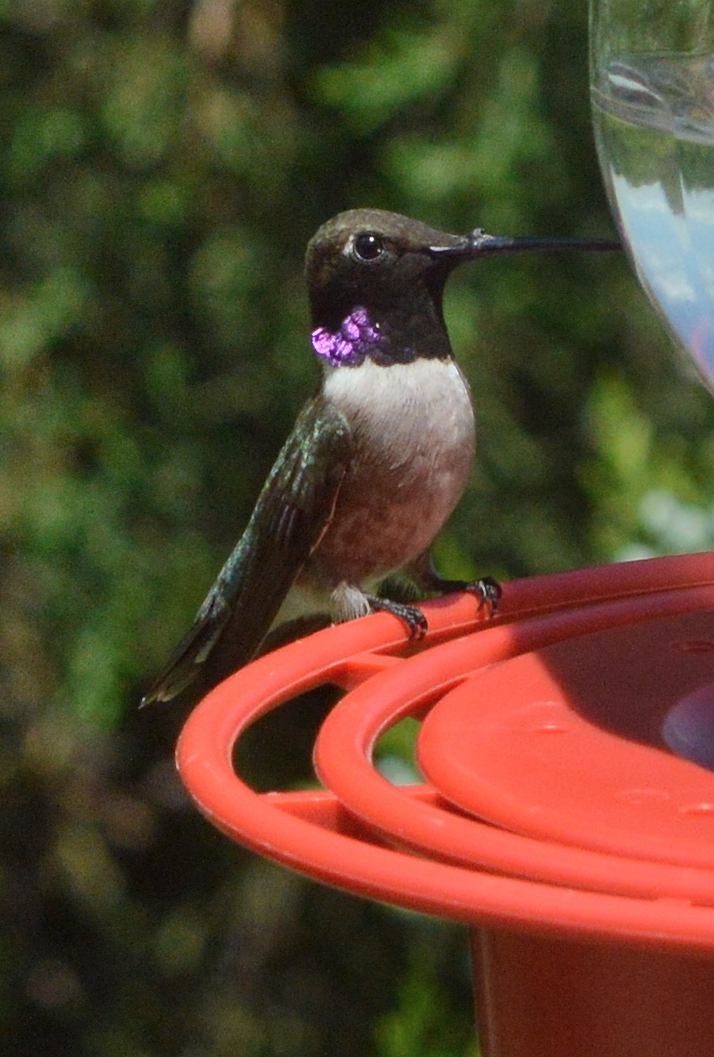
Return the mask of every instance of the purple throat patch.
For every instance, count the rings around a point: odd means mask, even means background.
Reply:
[[[365,308],[358,305],[342,322],[338,330],[334,332],[322,327],[316,328],[312,333],[312,343],[315,353],[333,366],[344,365],[356,365],[362,362],[369,351],[384,342],[384,337],[380,332],[379,324],[372,323]]]

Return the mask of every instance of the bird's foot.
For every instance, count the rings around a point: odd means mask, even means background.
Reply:
[[[502,589],[500,584],[494,577],[486,576],[470,583],[464,588],[478,597],[478,607],[479,611],[483,609],[486,611],[487,615],[492,617],[498,610],[502,596]]]
[[[487,615],[491,617],[498,611],[502,594],[502,587],[494,577],[487,576],[474,581],[449,580],[438,577],[430,582],[429,586],[441,593],[447,593],[461,591],[466,591],[475,595],[478,601],[478,611],[485,610]]]
[[[382,611],[390,613],[402,620],[407,626],[410,640],[417,641],[424,637],[428,629],[428,622],[422,611],[417,607],[370,595],[365,595],[371,611],[376,612]]]

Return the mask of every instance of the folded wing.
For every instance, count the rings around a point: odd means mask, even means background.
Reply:
[[[190,688],[192,700],[199,697],[254,656],[295,579],[330,522],[349,461],[351,432],[342,415],[317,397],[305,406],[266,480],[247,527],[200,608],[191,629],[178,644],[167,665],[142,699],[142,705],[176,698]]]

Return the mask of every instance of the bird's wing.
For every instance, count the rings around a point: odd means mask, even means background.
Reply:
[[[305,406],[265,482],[248,525],[199,610],[193,626],[177,646],[166,667],[142,699],[142,705],[174,699],[193,683],[193,696],[204,693],[251,658],[260,645],[293,582],[329,524],[350,457],[350,431],[344,416],[317,397]]]

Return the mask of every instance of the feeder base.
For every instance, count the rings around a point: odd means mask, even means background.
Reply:
[[[714,1052],[714,961],[680,952],[652,949],[640,950],[520,935],[499,930],[474,929],[471,936],[476,992],[476,1011],[483,1057],[711,1057]]]

